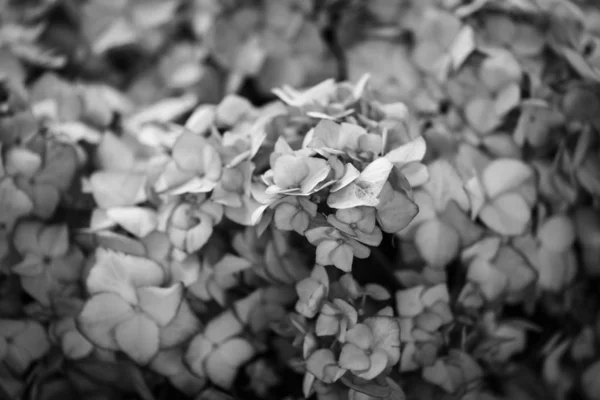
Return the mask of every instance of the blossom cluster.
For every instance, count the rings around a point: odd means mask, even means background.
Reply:
[[[147,399],[182,396],[198,400],[248,398],[343,400],[402,399],[407,397],[499,400],[542,397],[600,399],[600,321],[598,287],[600,247],[599,76],[596,50],[598,10],[586,4],[496,0],[468,3],[447,0],[346,2],[252,1],[121,1],[110,4],[93,0],[74,6],[61,1],[9,8],[0,18],[0,396],[34,398],[57,392],[66,398]],[[48,38],[61,29],[80,32],[86,45],[48,46],[42,33],[43,20],[49,19]],[[74,13],[81,26],[56,28],[51,15]],[[344,64],[341,79],[332,79],[336,64]]]

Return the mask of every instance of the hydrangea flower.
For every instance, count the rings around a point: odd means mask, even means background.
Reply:
[[[400,328],[396,318],[383,315],[375,315],[356,325],[346,332],[345,342],[341,351],[338,362],[341,367],[349,370],[360,378],[370,380],[382,373],[385,369],[398,363],[400,356]]]
[[[258,297],[250,295],[234,304],[234,310],[228,309],[219,314],[208,323],[202,332],[198,333],[190,342],[185,355],[186,362],[196,376],[203,378],[207,378],[216,385],[225,389],[231,389],[238,370],[244,364],[257,354],[257,350],[252,343],[242,336],[245,325],[250,322],[250,311]]]
[[[41,222],[25,221],[16,226],[13,237],[14,245],[23,260],[12,267],[12,271],[19,276],[24,290],[43,305],[49,306],[53,296],[63,291],[73,290],[76,286],[80,277],[84,260],[84,254],[75,245],[70,244],[68,228],[64,225],[54,225],[44,226]]]
[[[168,192],[172,194],[195,193],[205,193],[214,189],[222,173],[222,162],[218,150],[202,136],[189,132],[184,132],[175,142],[172,149],[172,161],[169,162],[162,173],[157,180],[154,185],[155,190],[159,192]]]
[[[333,227],[316,227],[305,232],[305,235],[309,242],[317,246],[316,253],[316,262],[321,265],[333,265],[343,271],[347,272],[351,271],[353,259],[354,257],[363,259],[368,257],[370,253],[369,248],[363,245],[356,240],[345,234]]]
[[[150,260],[100,248],[96,252],[96,260],[86,280],[88,290],[92,296],[86,303],[77,319],[79,328],[88,340],[100,347],[112,350],[121,350],[139,364],[148,364],[161,348],[171,347],[188,339],[198,328],[198,322],[183,298],[182,284],[175,284],[164,288],[165,272],[161,266]]]
[[[39,152],[23,147],[14,147],[9,150],[5,159],[5,171],[7,175],[13,176],[15,183],[30,199],[34,206],[33,211],[35,215],[45,219],[49,218],[54,212],[63,194],[70,186],[78,165],[77,155],[73,146],[55,141],[49,141],[43,144]]]
[[[50,344],[46,330],[40,323],[34,320],[0,319],[0,359],[9,369],[14,374],[18,376],[24,374],[31,364],[44,356],[50,349]]]

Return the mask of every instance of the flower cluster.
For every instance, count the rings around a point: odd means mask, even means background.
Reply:
[[[600,243],[600,141],[597,7],[580,2],[493,1],[349,1],[201,0],[74,2],[62,0],[3,4],[0,19],[0,397],[121,399],[192,398],[199,400],[254,398],[357,400],[414,398],[476,400],[544,398],[599,400],[600,334],[598,290]]]

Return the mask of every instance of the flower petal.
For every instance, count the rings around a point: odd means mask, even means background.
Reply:
[[[342,348],[339,358],[338,364],[339,362],[340,367],[354,371],[358,372],[367,370],[371,367],[371,363],[368,355],[361,349],[352,343],[346,343]]]
[[[119,348],[137,363],[143,365],[149,363],[154,356],[158,353],[159,347],[159,331],[158,326],[154,322],[144,315],[138,314],[120,323],[115,330],[115,338]]]
[[[103,348],[117,351],[118,347],[113,335],[113,331],[116,326],[134,316],[134,312],[131,306],[124,301],[121,297],[114,293],[102,293],[94,296],[86,302],[81,312],[77,318],[77,324],[80,331],[93,343]]]

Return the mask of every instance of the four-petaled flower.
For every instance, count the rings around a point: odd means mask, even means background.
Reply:
[[[379,375],[387,368],[396,364],[400,358],[400,328],[397,318],[380,314],[368,318],[362,323],[357,324],[346,332],[346,339],[341,351],[338,362],[340,367],[349,370],[358,377],[368,380],[373,379]]]
[[[306,231],[305,235],[309,242],[317,246],[316,253],[316,263],[323,265],[333,265],[345,272],[351,272],[354,257],[364,259],[370,255],[370,249],[334,227],[316,227]]]

